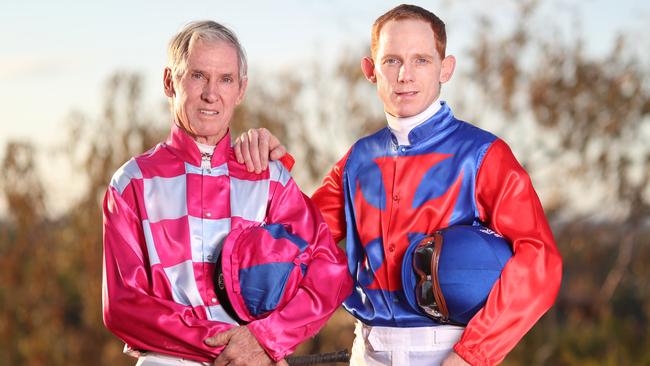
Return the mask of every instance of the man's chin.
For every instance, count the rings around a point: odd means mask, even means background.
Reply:
[[[394,110],[393,112],[388,112],[393,116],[399,118],[405,118],[412,117],[420,113],[422,111],[418,111],[418,109],[413,107],[405,107]]]

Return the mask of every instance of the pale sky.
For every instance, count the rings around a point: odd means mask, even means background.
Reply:
[[[212,19],[231,27],[238,35],[248,54],[250,67],[249,83],[264,83],[255,76],[280,68],[287,69],[299,67],[300,63],[317,58],[324,64],[329,58],[336,62],[336,54],[346,46],[359,47],[368,42],[371,25],[375,18],[401,2],[382,0],[347,1],[286,0],[272,1],[253,0],[227,1],[204,1],[200,0],[147,2],[134,0],[93,1],[69,0],[47,1],[23,0],[6,0],[0,5],[0,96],[3,118],[0,128],[0,159],[3,155],[6,142],[15,139],[27,139],[43,147],[62,142],[66,117],[74,108],[94,117],[101,102],[104,83],[113,72],[120,70],[141,72],[145,78],[144,94],[152,101],[163,100],[161,78],[166,59],[166,45],[170,37],[183,25],[191,20]],[[593,0],[575,1],[570,5],[562,5],[567,1],[543,0],[542,10],[554,23],[569,32],[580,31],[587,39],[587,48],[594,53],[604,52],[612,43],[615,33],[621,31],[639,34],[639,46],[649,48],[647,20],[650,16],[650,3],[644,1],[622,0],[617,1]],[[513,21],[516,0],[434,0],[412,2],[434,11],[448,24],[448,53],[461,54],[474,33],[476,14],[486,14],[499,26]],[[457,72],[463,72],[463,63],[460,57]],[[581,14],[580,23],[575,25],[575,14]]]

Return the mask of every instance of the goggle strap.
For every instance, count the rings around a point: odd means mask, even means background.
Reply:
[[[440,256],[442,249],[443,242],[443,238],[439,231],[434,234],[434,246],[433,257],[431,261],[432,289],[435,300],[438,310],[442,316],[442,320],[445,321],[448,319],[449,315],[448,309],[440,286],[439,280],[438,271]]]

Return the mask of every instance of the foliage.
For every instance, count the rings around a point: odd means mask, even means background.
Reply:
[[[547,40],[543,35],[558,34],[547,21],[544,33],[533,27],[538,1],[528,1],[521,4],[520,15],[512,31],[499,38],[488,21],[483,22],[478,35],[481,40],[470,52],[474,67],[470,74],[484,98],[504,111],[500,129],[508,132],[514,150],[523,149],[517,142],[525,141],[527,153],[521,154],[524,165],[532,172],[547,171],[546,175],[533,176],[550,186],[545,203],[564,262],[563,285],[556,305],[524,339],[507,360],[506,364],[546,365],[647,364],[650,357],[648,350],[648,320],[650,308],[646,279],[650,274],[645,265],[650,258],[650,164],[649,125],[650,109],[649,70],[628,44],[629,39],[621,34],[607,55],[597,57],[588,55],[579,32],[565,45],[554,36]],[[576,208],[590,196],[596,198],[585,215]]]

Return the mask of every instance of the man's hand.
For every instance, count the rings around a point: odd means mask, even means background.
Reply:
[[[470,364],[460,357],[457,353],[452,351],[448,356],[442,363],[441,366],[470,366]]]
[[[237,161],[241,164],[245,164],[249,172],[259,173],[267,168],[269,160],[278,160],[286,154],[286,150],[276,137],[270,133],[267,129],[263,128],[257,129],[250,129],[235,140],[234,150]]]
[[[231,365],[270,365],[287,366],[286,361],[282,360],[276,363],[267,354],[246,326],[239,326],[205,339],[205,343],[213,347],[226,346],[214,362],[214,366]]]

